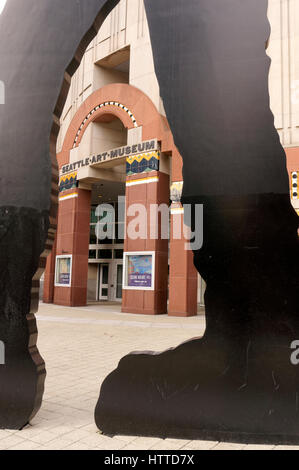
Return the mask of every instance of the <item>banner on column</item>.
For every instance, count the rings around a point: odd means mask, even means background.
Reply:
[[[155,252],[125,252],[124,255],[124,283],[123,288],[129,290],[154,290],[155,278]]]
[[[56,257],[55,281],[55,286],[66,287],[70,287],[71,285],[72,263],[72,255],[61,255]]]

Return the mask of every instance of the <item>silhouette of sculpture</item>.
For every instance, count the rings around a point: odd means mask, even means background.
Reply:
[[[45,366],[36,346],[37,332],[34,314],[38,308],[39,280],[55,236],[58,195],[58,172],[56,158],[56,141],[59,128],[59,119],[66,99],[71,77],[77,68],[88,45],[96,34],[103,21],[119,0],[62,1],[58,0],[9,0],[0,16],[0,80],[5,92],[5,103],[0,99],[0,176],[1,180],[0,217],[0,339],[5,345],[5,365],[0,365],[0,428],[20,429],[30,421],[40,408],[44,388]]]
[[[135,353],[122,359],[117,369],[104,381],[96,411],[96,421],[100,429],[108,434],[120,433],[166,437],[197,438],[261,442],[299,442],[299,418],[298,413],[299,369],[290,363],[291,343],[299,337],[298,218],[291,205],[285,155],[278,138],[269,104],[268,79],[270,60],[264,49],[270,34],[266,0],[187,0],[145,1],[154,54],[155,67],[166,112],[175,140],[184,161],[184,186],[182,203],[204,204],[204,247],[194,253],[195,266],[208,285],[205,296],[207,327],[203,339],[196,339],[161,354]]]
[[[267,17],[267,0],[145,0],[154,54],[155,66],[167,115],[178,147],[184,159],[184,181],[183,202],[204,204],[204,246],[194,254],[196,267],[207,282],[206,303],[207,329],[203,340],[195,339],[161,354],[138,353],[124,357],[117,368],[104,382],[95,414],[97,424],[103,432],[180,437],[291,443],[299,441],[298,411],[299,385],[297,368],[290,362],[290,344],[299,337],[298,312],[298,219],[290,204],[285,157],[276,132],[269,106],[268,75],[270,61],[265,52],[265,45],[270,33]],[[44,364],[36,347],[36,328],[34,314],[37,309],[39,277],[54,238],[57,201],[57,166],[55,156],[59,120],[66,97],[71,76],[79,64],[84,51],[117,0],[64,0],[62,9],[60,0],[9,0],[0,20],[0,80],[5,84],[5,104],[0,106],[1,177],[0,236],[1,281],[0,339],[5,345],[6,364],[0,367],[0,428],[21,428],[34,416],[41,404],[45,374]]]

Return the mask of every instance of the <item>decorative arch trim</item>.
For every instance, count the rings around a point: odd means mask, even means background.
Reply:
[[[108,101],[94,107],[83,120],[77,132],[76,136],[74,140],[73,148],[74,148],[79,144],[79,140],[81,132],[86,124],[88,125],[88,120],[93,120],[94,114],[95,113],[99,110],[109,107],[116,107],[122,110],[127,113],[132,122],[132,123],[135,128],[139,127],[136,119],[132,112],[124,105],[116,101]]]

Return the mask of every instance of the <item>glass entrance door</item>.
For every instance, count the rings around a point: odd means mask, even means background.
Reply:
[[[99,276],[98,299],[100,301],[122,301],[123,273],[123,266],[122,262],[112,261],[108,263],[104,263],[99,265]]]
[[[99,300],[108,300],[109,298],[109,264],[100,264],[99,269]]]

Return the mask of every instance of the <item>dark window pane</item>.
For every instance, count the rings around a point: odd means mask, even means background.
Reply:
[[[98,240],[97,244],[100,245],[111,245],[113,244],[113,240],[107,239],[105,240]]]
[[[123,267],[122,265],[118,265],[117,268],[117,287],[116,296],[118,299],[122,298],[122,291],[123,273]]]
[[[90,239],[89,243],[90,245],[94,245],[97,244],[97,239],[95,233],[95,225],[91,225],[90,228]]]
[[[96,250],[89,250],[89,259],[96,259]]]
[[[93,223],[97,223],[98,221],[98,216],[97,218],[95,214],[96,208],[96,206],[92,206],[91,211],[91,218],[90,222]]]
[[[112,250],[99,250],[98,253],[98,259],[112,259]]]
[[[115,250],[114,253],[114,258],[117,259],[123,259],[123,250]]]
[[[108,283],[109,268],[108,265],[103,265],[102,268],[102,283],[103,285],[107,285]]]

